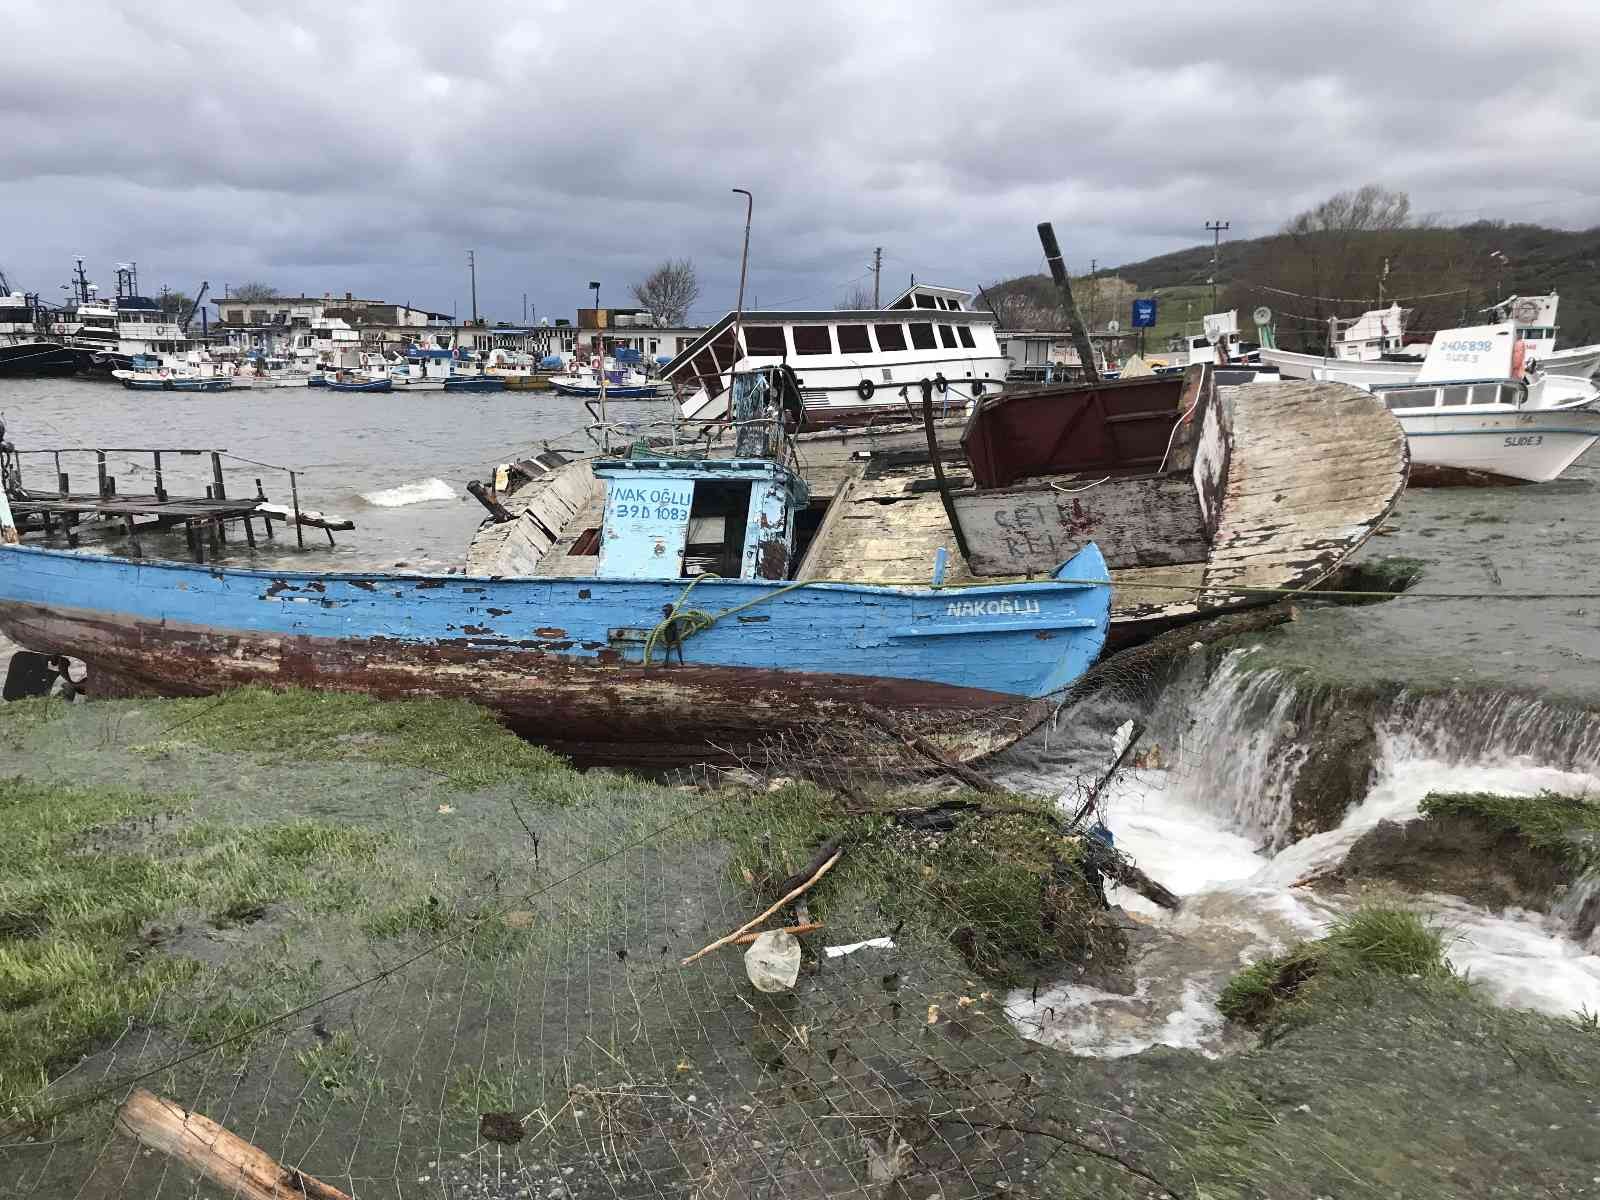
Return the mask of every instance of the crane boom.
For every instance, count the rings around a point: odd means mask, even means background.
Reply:
[[[195,315],[203,302],[209,288],[209,281],[203,281],[192,305],[181,325],[181,329],[186,333]]]

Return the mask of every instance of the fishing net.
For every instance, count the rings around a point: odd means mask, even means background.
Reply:
[[[88,1054],[47,1063],[40,1079],[7,1085],[13,1103],[0,1151],[0,1197],[318,1195],[316,1180],[350,1197],[602,1197],[1166,1195],[1163,1167],[1092,1131],[1096,1114],[1071,1088],[1074,1059],[1027,1027],[1041,992],[1067,979],[1103,987],[1128,946],[1129,922],[1107,893],[1143,885],[1098,821],[1108,788],[1165,785],[1192,760],[1190,732],[1153,719],[1161,692],[1202,667],[1200,644],[1171,639],[1108,661],[1064,695],[1041,725],[1034,710],[983,716],[1008,740],[1022,721],[1039,727],[978,773],[940,758],[934,724],[824,727],[757,746],[735,767],[695,769],[661,781],[552,768],[488,786],[360,767],[239,766],[235,789],[263,800],[240,820],[283,842],[272,851],[301,871],[287,897],[269,880],[242,883],[230,904],[171,908],[107,934],[142,981]],[[227,871],[228,825],[201,805],[169,823],[121,830],[149,854]],[[794,971],[790,987],[760,991],[747,938],[694,956],[745,926],[801,929],[765,973]],[[174,781],[205,758],[183,740],[230,719],[226,700],[154,741]],[[283,1168],[263,1182],[216,1140],[203,1116]],[[148,713],[101,733],[105,749],[150,751]],[[154,1139],[139,1089],[150,1092],[178,1149]],[[0,955],[52,934],[5,927]],[[29,1029],[25,1004],[4,1027],[9,1038]],[[235,731],[242,748],[257,735],[247,722]]]

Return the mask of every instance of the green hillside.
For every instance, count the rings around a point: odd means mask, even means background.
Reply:
[[[1477,320],[1476,312],[1506,294],[1540,294],[1553,289],[1561,295],[1559,344],[1565,347],[1600,341],[1600,228],[1572,232],[1533,225],[1483,221],[1450,229],[1419,232],[1415,236],[1430,243],[1429,253],[1398,258],[1385,295],[1402,297],[1449,289],[1454,294],[1420,303],[1412,328],[1423,331]],[[1238,308],[1247,328],[1249,311],[1264,301],[1279,315],[1280,341],[1287,346],[1310,345],[1320,336],[1327,315],[1353,316],[1376,303],[1376,275],[1353,288],[1344,282],[1335,292],[1344,296],[1370,282],[1374,294],[1365,301],[1348,303],[1301,302],[1254,287],[1260,280],[1280,278],[1276,268],[1289,244],[1284,234],[1223,243],[1218,274],[1219,308]],[[1086,292],[1114,277],[1130,295],[1157,296],[1159,324],[1146,338],[1151,354],[1163,349],[1170,333],[1198,330],[1199,319],[1211,309],[1211,244],[1202,244],[1113,268],[1097,280],[1074,280],[1074,288],[1087,318]],[[985,289],[1006,322],[1033,328],[1059,319],[1052,286],[1046,275],[1031,275],[992,284]],[[1099,304],[1097,326],[1113,315],[1127,328],[1129,319],[1124,293]]]

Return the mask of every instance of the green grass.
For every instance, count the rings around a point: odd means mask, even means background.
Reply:
[[[231,753],[246,747],[250,753],[275,759],[325,761],[359,758],[382,764],[419,769],[442,777],[455,787],[468,790],[524,781],[530,776],[548,775],[566,791],[572,784],[563,759],[516,737],[497,723],[487,710],[465,702],[440,700],[383,701],[366,696],[287,689],[281,691],[251,687],[228,693],[223,697],[167,701],[161,709],[164,731],[157,742],[140,748],[147,754],[161,754],[189,744]]]
[[[1514,835],[1531,849],[1580,874],[1600,867],[1600,806],[1582,798],[1546,792],[1533,796],[1513,796],[1490,793],[1431,793],[1423,799],[1418,809],[1427,819],[1452,817],[1469,820],[1499,834]]]
[[[1410,910],[1384,905],[1367,905],[1336,920],[1322,939],[1298,944],[1283,954],[1258,960],[1230,979],[1218,999],[1218,1009],[1226,1019],[1254,1028],[1306,1015],[1306,1005],[1314,1001],[1320,987],[1337,980],[1367,979],[1376,976],[1454,979],[1446,954],[1448,935]]]
[[[209,826],[186,837],[169,836],[164,820],[187,812],[188,798],[10,780],[0,781],[0,1112],[18,1112],[46,1079],[125,1030],[130,1020],[145,1018],[164,991],[196,977],[200,964],[158,950],[173,921],[198,911],[219,929],[252,924],[271,903],[302,901],[320,892],[319,881],[329,871],[378,873],[387,837],[367,830],[306,820],[239,828],[230,834]],[[205,1020],[210,1029],[238,1030],[238,1006],[219,1001]],[[260,1018],[261,1004],[246,1006]]]

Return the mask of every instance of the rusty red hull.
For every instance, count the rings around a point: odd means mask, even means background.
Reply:
[[[360,693],[391,699],[444,698],[468,700],[490,708],[513,732],[581,761],[658,768],[710,761],[735,761],[769,739],[855,724],[864,705],[888,712],[966,762],[1005,748],[1041,722],[1052,705],[981,689],[910,680],[697,665],[599,666],[536,650],[377,639],[335,639],[230,632],[9,602],[0,604],[0,622],[20,644],[42,652],[70,654],[88,665],[90,696],[203,696],[250,684]]]

